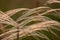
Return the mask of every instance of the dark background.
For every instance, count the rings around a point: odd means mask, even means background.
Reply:
[[[0,0],[0,10],[5,11],[12,9],[19,8],[35,8],[36,6],[35,7],[36,3],[35,5],[36,1],[34,0]],[[39,6],[42,6],[43,3],[47,1],[45,0],[39,0]]]

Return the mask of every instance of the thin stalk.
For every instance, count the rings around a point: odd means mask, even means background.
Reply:
[[[39,0],[34,0],[35,7],[39,7]],[[40,13],[35,13],[37,15]]]
[[[17,40],[19,40],[19,26],[17,26]]]
[[[3,33],[5,32],[5,29],[2,23],[0,23],[0,27]]]
[[[39,7],[39,0],[34,0],[34,4],[36,5],[33,6],[38,7]]]

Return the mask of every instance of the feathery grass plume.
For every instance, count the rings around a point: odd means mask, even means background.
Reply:
[[[59,22],[51,21],[46,22],[48,21],[40,23],[39,23],[29,26],[26,30],[22,30],[20,31],[21,36],[20,34],[20,37],[23,37],[21,35],[23,35],[26,36],[23,34],[26,34],[22,31],[28,32],[26,33],[32,33],[33,31],[40,30],[44,30],[44,28],[48,26],[48,27],[52,25],[58,25],[56,26],[60,25],[60,23]],[[6,39],[6,40],[10,38],[9,37],[12,39],[15,37],[16,37],[16,33],[12,34],[12,35],[7,38]],[[23,32],[22,34],[21,32],[22,32]],[[37,27],[37,25],[38,25],[38,26]],[[41,34],[40,33],[40,35],[41,35]],[[4,40],[5,40],[5,39],[4,38]]]
[[[13,11],[13,9],[6,12],[5,13],[9,16],[11,16],[17,13],[18,12],[25,10],[30,10],[27,8],[19,8],[15,9]]]
[[[39,9],[46,8],[48,9],[50,7],[39,7],[37,8],[31,9],[23,15],[16,20],[18,21],[23,20],[23,19],[32,14],[32,12],[36,12],[34,11],[38,10],[42,11]]]
[[[53,11],[56,12],[56,10],[60,10],[60,9],[51,9],[48,7],[40,7],[36,8],[30,9],[25,8],[15,9],[8,11],[2,14],[2,12],[0,16],[2,17],[0,17],[1,23],[9,24],[15,27],[12,28],[8,31],[4,33],[0,34],[0,37],[3,37],[1,40],[15,40],[17,38],[16,34],[17,36],[17,31],[16,27],[18,26],[19,30],[18,29],[19,33],[18,31],[19,35],[18,33],[20,39],[22,40],[23,39],[29,36],[32,36],[34,39],[39,40],[41,39],[39,38],[43,38],[47,40],[51,40],[51,38],[49,36],[50,35],[51,37],[51,35],[57,37],[55,38],[59,38],[57,39],[60,40],[59,36],[60,37],[60,36],[57,35],[54,31],[51,30],[54,29],[55,29],[60,32],[60,23],[57,21],[55,21],[50,18],[46,16],[44,16],[45,14],[48,15],[46,14]],[[18,12],[23,10],[27,10],[27,11],[22,13],[24,14],[18,18],[17,21],[15,21],[9,16],[12,16]],[[47,9],[47,10],[42,13],[38,13],[40,14],[34,16],[34,15],[31,14],[41,12],[41,9],[44,9],[42,10]],[[39,23],[34,23],[30,25],[26,25],[31,22],[33,21],[39,21]],[[48,37],[47,35],[48,33],[49,34]],[[21,21],[20,23],[17,22]],[[47,34],[45,33],[46,31],[47,33]],[[52,40],[56,40],[54,39],[52,39]],[[35,37],[38,36],[37,38]],[[48,11],[48,9],[49,9],[49,10]],[[12,11],[13,11],[13,12],[12,13]],[[10,15],[10,13],[11,13],[11,14]],[[31,15],[31,16],[30,17],[30,15]],[[23,20],[24,21],[22,21],[22,20]],[[53,27],[53,25],[54,25],[54,26]],[[56,26],[57,26],[57,27],[56,28]],[[52,34],[53,34],[54,35],[52,35]],[[7,35],[8,36],[6,36],[6,35]],[[53,38],[54,38],[54,37],[53,36]],[[5,37],[4,37],[4,36],[5,36]]]
[[[11,25],[16,26],[18,25],[14,20],[7,15],[8,14],[3,13],[3,15],[0,15],[0,20],[3,24],[3,22],[8,23]],[[5,21],[4,22],[4,20],[5,20]]]
[[[55,11],[56,13],[56,10],[60,10],[60,9],[53,9],[49,10],[39,15],[44,15],[50,12]]]
[[[48,3],[49,4],[56,3],[60,3],[60,1],[56,0],[51,0],[47,1]]]
[[[52,20],[47,17],[43,16],[38,15],[40,16],[32,16],[28,18],[20,23],[19,24],[21,28],[25,28],[23,27],[30,22],[34,21],[38,21],[42,22]]]
[[[16,29],[12,29],[14,30],[11,30],[0,35],[0,37],[2,37],[8,35],[12,33],[14,33],[18,30]]]

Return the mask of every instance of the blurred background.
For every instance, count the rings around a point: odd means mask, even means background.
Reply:
[[[12,9],[21,8],[34,8],[40,6],[48,6],[54,8],[60,8],[60,5],[59,7],[60,3],[56,3],[48,4],[54,1],[56,0],[0,0],[0,10],[5,11]],[[60,0],[58,0],[58,1],[59,1]],[[48,1],[50,2],[47,2]]]
[[[43,6],[44,2],[45,4],[47,0],[0,0],[0,10],[5,11],[12,9],[19,8],[35,8],[37,6]]]

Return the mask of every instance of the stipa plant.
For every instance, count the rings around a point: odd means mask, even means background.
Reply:
[[[8,25],[10,25],[14,26],[6,30],[7,31],[1,34],[0,35],[0,39],[3,40],[60,40],[60,33],[59,35],[60,31],[60,22],[59,21],[54,19],[55,18],[51,18],[54,16],[54,17],[59,19],[59,15],[60,17],[59,12],[56,11],[60,11],[60,9],[52,9],[48,7],[40,7],[31,9],[25,8],[21,8],[10,10],[6,12],[4,12],[0,11],[0,23],[6,24],[4,26],[4,27],[8,27]],[[17,17],[15,21],[14,19],[16,17]],[[20,39],[17,38],[18,36],[19,38]],[[18,14],[18,12],[19,12],[19,13]],[[56,16],[56,14],[57,14],[57,15]],[[15,17],[14,16],[15,14]]]

